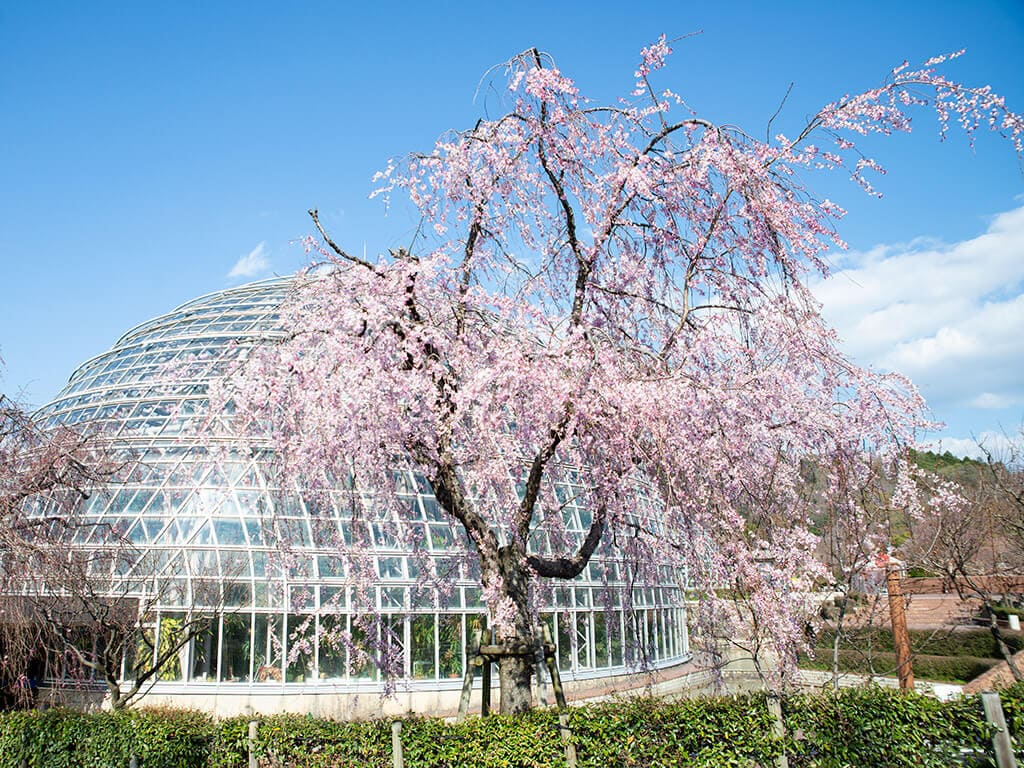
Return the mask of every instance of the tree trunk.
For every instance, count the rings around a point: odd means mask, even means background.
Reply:
[[[510,600],[516,609],[511,624],[496,628],[496,641],[508,644],[512,643],[533,645],[536,641],[533,635],[528,604],[528,578],[525,567],[525,553],[515,546],[506,546],[499,549],[497,558],[500,574],[503,596]],[[532,656],[507,656],[498,660],[500,691],[500,714],[511,714],[529,711],[533,707],[531,680],[534,668]]]
[[[527,712],[532,708],[533,704],[531,681],[533,670],[533,657],[519,656],[507,656],[498,661],[500,688],[500,714],[509,714]]]

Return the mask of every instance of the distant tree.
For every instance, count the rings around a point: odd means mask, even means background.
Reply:
[[[1016,502],[1021,487],[1020,470],[1015,468],[1015,455],[1012,447],[1005,457],[1007,464],[990,453],[986,462],[927,453],[917,455],[918,463],[934,471],[920,474],[918,482],[922,491],[920,512],[912,517],[912,536],[902,547],[908,560],[939,576],[962,598],[980,601],[989,622],[989,628],[1015,679],[1024,682],[1024,670],[1014,661],[1012,650],[1002,633],[997,608],[1024,586],[1024,507]]]
[[[980,441],[979,447],[984,455],[994,494],[1002,503],[1000,521],[1018,551],[1024,554],[1024,424],[1014,434],[1008,435],[1001,448],[995,448]]]
[[[444,512],[466,532],[499,643],[534,643],[535,590],[542,580],[576,578],[598,552],[625,565],[642,584],[661,563],[683,568],[702,604],[695,614],[709,627],[731,615],[728,585],[739,584],[762,639],[785,666],[802,642],[804,594],[820,571],[800,497],[800,461],[809,455],[832,468],[823,491],[827,502],[845,493],[841,477],[872,461],[894,461],[923,423],[921,399],[905,379],[859,367],[843,357],[807,286],[811,276],[828,272],[824,251],[843,244],[834,227],[843,209],[806,191],[799,179],[812,169],[842,170],[869,192],[877,165],[853,145],[860,136],[910,130],[910,109],[931,107],[943,131],[957,123],[972,137],[984,125],[1010,138],[1019,154],[1024,122],[986,88],[966,88],[938,74],[945,55],[914,69],[898,66],[879,87],[827,104],[792,134],[760,141],[744,130],[698,117],[675,92],[654,83],[671,50],[664,38],[643,50],[632,95],[608,106],[586,100],[550,58],[532,49],[512,59],[492,86],[508,111],[440,139],[432,150],[389,165],[381,175],[384,195],[404,191],[422,215],[416,241],[379,258],[363,258],[335,242],[310,212],[322,239],[308,246],[337,269],[310,277],[281,310],[287,339],[256,351],[222,394],[258,436],[271,436],[287,474],[311,488],[345,479],[373,497],[374,515],[404,517],[393,470],[410,468],[426,479]],[[529,708],[532,660],[510,654],[499,661],[502,712]],[[585,531],[565,533],[556,483],[569,473],[582,489],[575,501],[589,512]],[[543,532],[555,545],[536,545]]]
[[[25,554],[44,545],[47,539],[74,526],[74,509],[110,471],[88,438],[72,430],[44,431],[24,408],[0,393],[0,682],[5,690],[17,695],[29,693],[29,666],[41,667],[38,629],[25,616],[18,596],[33,573],[23,569]],[[53,514],[45,516],[31,515],[31,502],[44,496],[52,500]]]
[[[163,669],[176,660],[176,654],[209,620],[207,616],[187,614],[179,627],[165,634],[160,649],[154,648],[148,608],[167,590],[157,579],[146,583],[121,577],[140,561],[139,554],[121,532],[81,515],[82,502],[131,470],[131,457],[115,452],[103,438],[86,430],[57,427],[44,429],[30,413],[6,396],[0,395],[0,685],[9,704],[28,704],[44,674],[52,684],[76,687],[96,682],[104,686],[114,709],[124,708],[141,697]]]
[[[207,594],[195,593],[205,582],[195,578],[191,598],[205,610],[185,609],[178,618],[164,618],[158,635],[154,620],[156,604],[166,600],[170,582],[152,577],[143,582],[122,577],[141,563],[141,571],[150,565],[130,543],[106,528],[100,532],[101,544],[84,547],[80,540],[55,540],[29,550],[23,549],[16,560],[19,577],[8,581],[20,589],[7,600],[16,625],[0,633],[8,646],[35,662],[32,666],[46,673],[50,686],[75,689],[101,687],[112,709],[124,709],[141,699],[159,679],[184,677],[189,674],[189,659],[182,654],[192,640],[216,625],[216,612],[209,609],[224,602],[219,592],[227,587],[214,577],[206,581]]]

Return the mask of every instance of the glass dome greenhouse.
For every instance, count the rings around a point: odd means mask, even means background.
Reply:
[[[269,448],[255,449],[233,435],[230,422],[209,412],[208,387],[253,346],[281,335],[278,310],[295,278],[274,278],[200,297],[129,331],[107,351],[83,364],[40,416],[47,426],[90,424],[138,461],[123,480],[83,502],[84,525],[76,546],[96,546],[113,531],[131,545],[132,563],[114,576],[146,594],[146,625],[156,648],[188,616],[203,615],[203,628],[160,673],[150,696],[192,697],[188,703],[227,712],[294,708],[281,694],[342,696],[384,689],[385,681],[371,657],[383,644],[367,642],[366,631],[388,633],[400,691],[449,692],[456,701],[465,667],[467,636],[488,621],[472,567],[460,566],[454,589],[424,594],[415,575],[425,556],[455,562],[465,537],[457,527],[450,527],[424,479],[406,471],[399,486],[419,533],[416,552],[366,517],[350,514],[350,487],[314,494],[279,486]],[[540,617],[550,625],[559,666],[569,682],[618,676],[640,668],[668,667],[689,659],[685,614],[677,573],[664,567],[661,585],[633,588],[625,566],[598,556],[578,578],[544,589]],[[367,526],[375,593],[356,598],[346,559],[338,556],[339,547],[353,540],[352,526]],[[590,514],[573,504],[572,472],[564,477],[566,530],[582,532]],[[353,621],[355,606],[374,602],[382,619],[371,631]],[[444,708],[435,698],[405,708]]]

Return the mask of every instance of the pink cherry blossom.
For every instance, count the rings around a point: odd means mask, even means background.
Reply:
[[[920,396],[907,379],[861,367],[845,357],[807,286],[812,275],[826,273],[825,250],[844,245],[835,227],[844,211],[800,186],[811,170],[840,170],[872,193],[868,175],[884,170],[857,152],[857,138],[910,130],[910,111],[928,109],[938,115],[941,133],[955,123],[973,137],[984,127],[1006,136],[1020,153],[1024,122],[987,89],[965,88],[936,73],[941,57],[916,70],[899,66],[882,86],[826,105],[791,137],[763,143],[735,127],[715,125],[691,113],[672,95],[659,99],[647,80],[664,66],[670,51],[664,37],[641,53],[636,96],[602,108],[587,101],[572,81],[532,50],[506,67],[509,113],[440,139],[432,150],[387,164],[380,195],[407,194],[426,224],[413,252],[398,250],[367,261],[328,239],[306,241],[307,250],[336,269],[309,275],[282,310],[285,340],[256,350],[222,392],[255,434],[272,440],[285,473],[310,488],[344,483],[368,518],[404,520],[396,470],[407,468],[426,480],[449,519],[463,530],[500,641],[534,641],[536,594],[545,579],[573,579],[594,558],[620,563],[636,585],[656,582],[665,569],[680,576],[701,603],[692,616],[699,630],[743,637],[781,662],[781,681],[802,644],[810,588],[824,571],[814,557],[813,512],[800,467],[808,460],[832,472],[820,500],[854,519],[860,513],[850,480],[899,459],[927,422]],[[500,663],[503,711],[529,707],[530,664],[511,656]],[[582,531],[566,527],[559,487],[570,480],[587,521]],[[356,565],[365,545],[355,540],[340,553]],[[394,533],[416,547],[411,522]],[[425,558],[422,579],[444,578]],[[533,546],[542,536],[555,550]],[[734,628],[743,613],[746,635]]]

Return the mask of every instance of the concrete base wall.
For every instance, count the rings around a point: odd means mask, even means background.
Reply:
[[[206,691],[196,684],[188,686],[162,683],[149,692],[136,706],[190,708],[206,711],[221,717],[241,715],[267,715],[288,712],[338,719],[364,719],[399,716],[412,713],[451,718],[457,713],[461,692],[461,680],[442,683],[443,689],[400,684],[392,696],[385,697],[377,684],[335,686],[262,683],[210,685]],[[713,684],[711,675],[688,660],[661,669],[608,676],[563,680],[567,701],[572,702],[595,700],[620,694],[682,695],[709,692]],[[58,689],[40,692],[39,702],[85,709],[101,709],[105,704],[103,691]],[[471,696],[470,712],[480,713],[481,691],[478,677]],[[543,688],[543,702],[554,705],[554,694],[548,684]],[[498,711],[499,695],[496,679],[492,695],[492,711]],[[534,700],[540,706],[542,698],[535,685]]]

